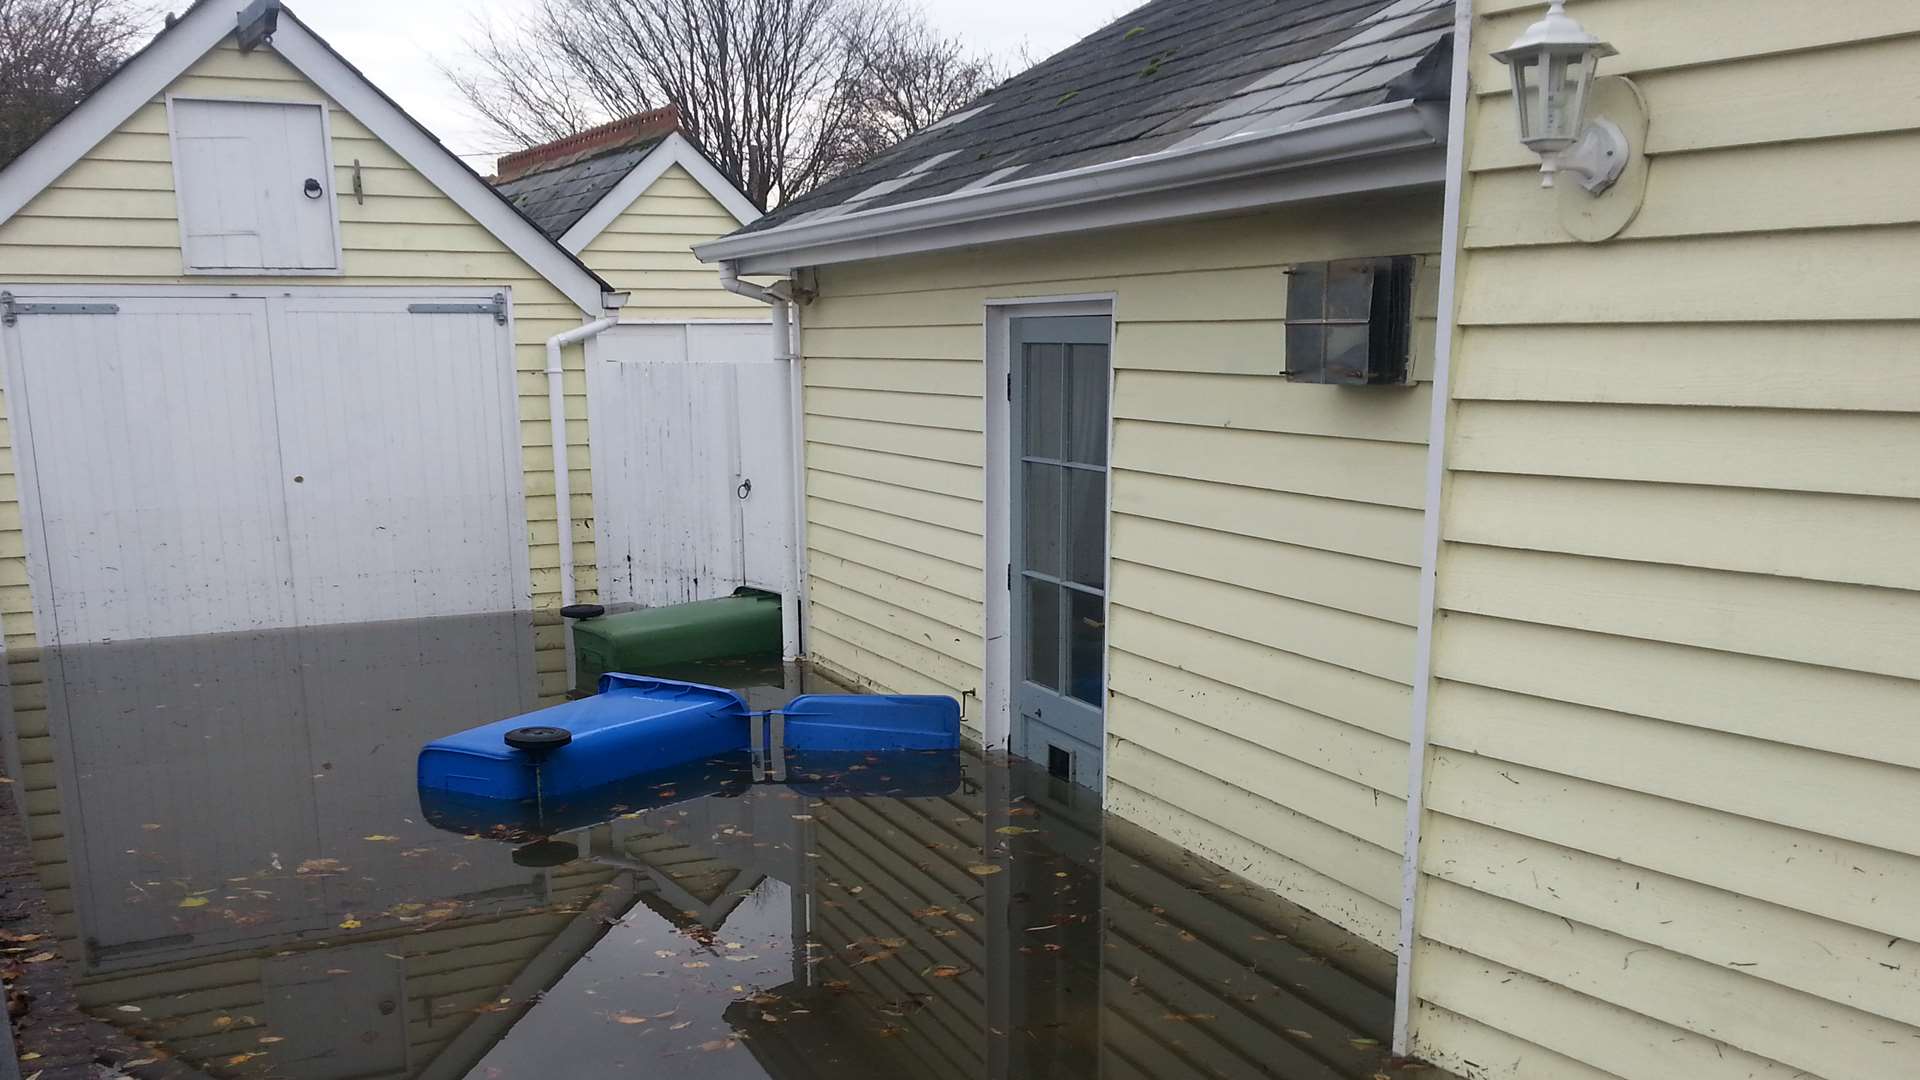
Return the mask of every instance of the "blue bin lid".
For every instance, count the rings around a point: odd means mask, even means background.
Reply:
[[[506,744],[503,737],[514,729],[535,726],[562,728],[577,738],[611,726],[687,713],[745,716],[748,704],[737,693],[714,686],[610,672],[599,679],[599,694],[462,731],[430,742],[423,750],[446,751],[504,760],[525,758]]]

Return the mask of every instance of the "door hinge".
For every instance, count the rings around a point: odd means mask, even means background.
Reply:
[[[508,318],[506,298],[503,293],[496,293],[488,303],[443,303],[435,302],[415,303],[408,306],[409,313],[418,314],[491,314],[498,325],[506,325]]]
[[[21,315],[75,315],[116,314],[120,311],[118,304],[106,303],[19,303],[10,292],[0,292],[0,325],[14,326]]]

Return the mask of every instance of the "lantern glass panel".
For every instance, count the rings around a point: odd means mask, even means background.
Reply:
[[[1522,143],[1531,146],[1534,138],[1534,124],[1538,109],[1540,54],[1535,51],[1523,54],[1510,56],[1509,63],[1512,70],[1512,87],[1518,115],[1518,128]]]

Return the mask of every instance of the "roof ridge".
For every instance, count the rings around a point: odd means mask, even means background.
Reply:
[[[546,165],[567,163],[582,156],[619,148],[646,138],[655,138],[681,130],[678,105],[669,104],[661,108],[640,112],[497,158],[495,182],[500,183],[519,178]]]

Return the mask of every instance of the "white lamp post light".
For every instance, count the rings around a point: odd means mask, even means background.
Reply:
[[[1558,172],[1574,173],[1589,193],[1598,195],[1612,186],[1627,165],[1631,151],[1626,135],[1616,124],[1601,117],[1588,122],[1585,116],[1600,58],[1618,54],[1613,46],[1587,31],[1564,11],[1564,0],[1553,0],[1547,15],[1530,26],[1510,47],[1491,55],[1511,69],[1521,142],[1542,157],[1543,187],[1553,187]]]

